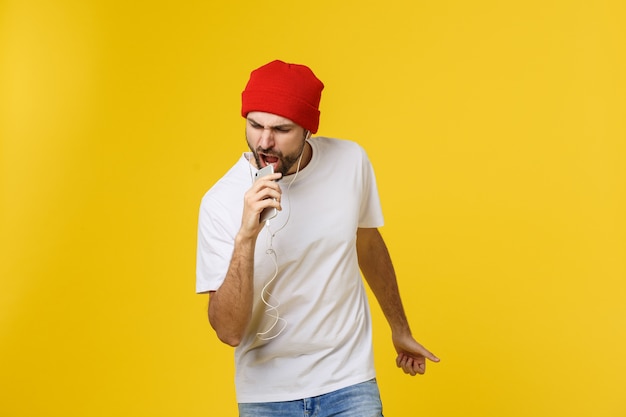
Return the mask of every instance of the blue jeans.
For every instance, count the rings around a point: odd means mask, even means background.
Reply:
[[[382,417],[382,405],[376,379],[368,381],[315,397],[292,401],[260,403],[239,403],[239,417]]]

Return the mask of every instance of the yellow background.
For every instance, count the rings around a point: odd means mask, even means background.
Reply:
[[[366,148],[375,166],[387,221],[382,231],[392,254],[415,337],[443,359],[422,377],[411,378],[396,369],[387,327],[375,303],[375,352],[386,416],[555,416],[626,417],[626,7],[622,1],[336,1],[166,1],[0,1],[0,416],[236,416],[231,349],[219,343],[205,319],[206,297],[194,294],[197,209],[202,195],[246,149],[239,100],[250,70],[276,58],[310,65],[325,83],[320,134],[356,140]]]

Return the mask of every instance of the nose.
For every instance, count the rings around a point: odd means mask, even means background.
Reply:
[[[272,128],[266,128],[268,127],[261,129],[261,137],[260,135],[258,146],[262,148],[263,149],[270,149],[274,147],[274,137]]]

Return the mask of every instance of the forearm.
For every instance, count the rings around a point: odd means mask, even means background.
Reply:
[[[246,238],[238,235],[236,239],[231,262],[224,281],[218,290],[210,294],[208,314],[210,323],[220,340],[232,346],[236,346],[240,343],[251,316],[254,290],[253,286],[254,252],[256,238]]]
[[[386,319],[389,324],[393,334],[399,336],[411,334],[409,324],[402,304],[394,268],[389,253],[382,237],[377,229],[359,229],[357,236],[357,249],[360,268],[368,284],[376,298]]]

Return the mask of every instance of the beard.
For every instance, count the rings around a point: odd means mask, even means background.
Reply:
[[[278,158],[278,163],[276,172],[280,172],[282,174],[282,178],[288,175],[289,170],[297,163],[304,151],[304,145],[299,152],[294,152],[293,154],[285,155],[280,151],[275,150],[271,149],[265,149],[258,147],[255,151],[250,145],[248,141],[248,146],[253,155],[258,169],[262,167],[260,158],[259,153],[261,153]]]

